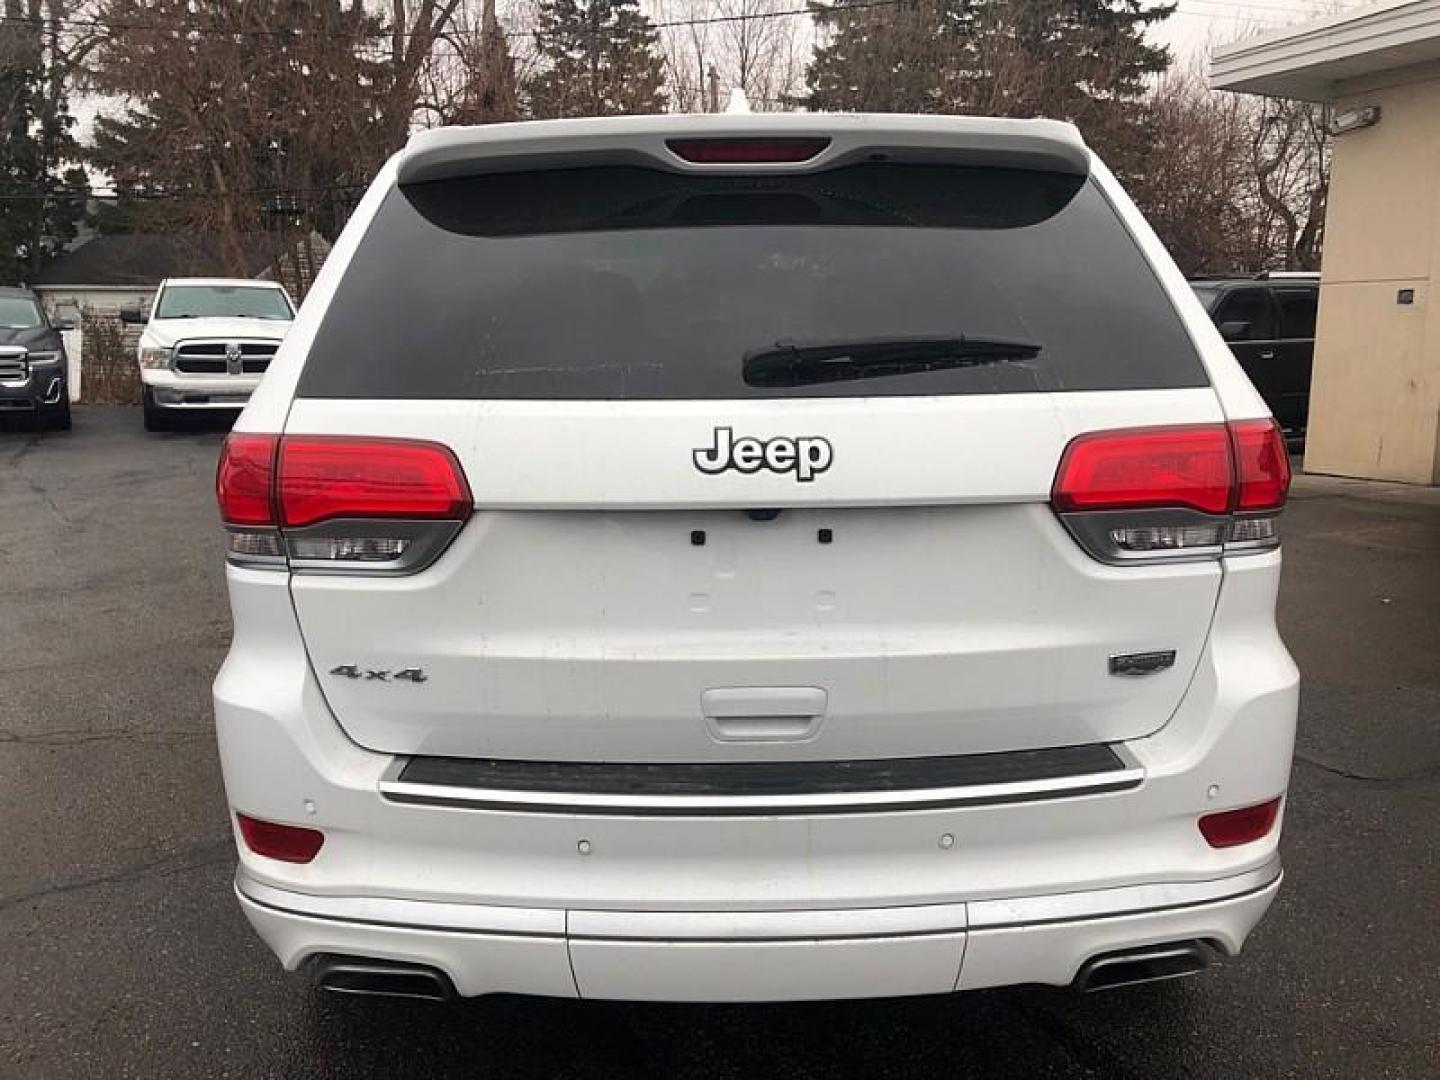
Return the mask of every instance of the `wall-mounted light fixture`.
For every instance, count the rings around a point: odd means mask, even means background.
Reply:
[[[1352,131],[1373,126],[1379,122],[1381,114],[1380,105],[1365,105],[1344,110],[1334,114],[1329,125],[1329,134],[1337,136]]]

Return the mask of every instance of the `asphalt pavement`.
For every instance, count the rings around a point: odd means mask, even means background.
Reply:
[[[1304,477],[1286,513],[1281,628],[1303,672],[1301,733],[1282,845],[1288,876],[1280,897],[1242,955],[1194,979],[1085,996],[1041,987],[892,1001],[774,1006],[635,1005],[494,998],[438,1006],[325,998],[282,970],[244,922],[230,892],[233,856],[211,727],[209,685],[230,637],[219,530],[210,485],[224,426],[147,436],[136,408],[77,408],[73,432],[40,434],[0,427],[0,1078],[57,1077],[706,1077],[1437,1077],[1440,1063],[1440,491]]]

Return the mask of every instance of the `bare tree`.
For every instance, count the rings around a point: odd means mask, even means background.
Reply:
[[[450,30],[462,0],[390,0],[388,7],[389,52],[386,58],[386,83],[379,102],[380,127],[385,145],[393,150],[403,145],[409,136],[417,112],[429,104],[423,94],[428,70],[434,58],[437,45]],[[366,10],[365,0],[351,0],[353,10],[358,14]]]
[[[1254,220],[1250,210],[1252,185],[1248,165],[1251,126],[1248,105],[1242,98],[1210,92],[1205,85],[1203,72],[1194,69],[1173,71],[1158,81],[1147,104],[1146,128],[1148,143],[1141,167],[1131,182],[1129,190],[1181,268],[1189,274],[1232,272],[1249,268],[1254,258]]]
[[[388,69],[368,48],[383,30],[379,21],[336,0],[306,4],[301,15],[288,0],[249,0],[245,3],[186,0],[106,0],[102,12],[110,31],[93,56],[91,84],[120,103],[97,117],[90,161],[110,176],[122,199],[100,222],[105,228],[171,232],[206,238],[234,274],[253,267],[257,243],[268,243],[273,259],[290,252],[297,268],[311,268],[315,260],[297,253],[313,230],[333,236],[348,212],[351,195],[362,186],[387,151],[389,134],[380,121],[389,92]]]
[[[480,4],[464,3],[452,15],[451,25],[438,40],[426,67],[423,106],[425,118],[446,124],[484,124],[521,119],[516,59],[511,50],[511,35],[498,17],[495,0],[481,0]]]
[[[655,6],[658,21],[676,24],[661,29],[661,43],[666,69],[666,90],[672,110],[683,112],[708,111],[723,103],[729,89],[742,89],[756,110],[792,109],[799,101],[814,32],[807,12],[798,12],[794,0],[661,0]],[[712,95],[712,84],[719,92]]]
[[[1257,247],[1287,270],[1318,270],[1323,239],[1324,216],[1328,197],[1330,156],[1329,107],[1311,103],[1268,98],[1257,100],[1250,132],[1250,164],[1259,211],[1257,218]]]
[[[1147,147],[1130,186],[1133,196],[1180,265],[1188,273],[1252,272],[1267,269],[1315,269],[1319,265],[1328,182],[1330,137],[1326,109],[1316,105],[1209,91],[1199,68],[1171,72],[1157,82],[1149,98],[1145,125]]]

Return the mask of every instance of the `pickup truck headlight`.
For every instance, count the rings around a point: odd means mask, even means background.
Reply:
[[[30,365],[43,365],[56,362],[60,359],[61,353],[55,350],[48,351],[30,351],[27,355],[27,359]]]
[[[140,367],[150,369],[169,367],[171,356],[171,348],[165,347],[142,345],[139,351]]]

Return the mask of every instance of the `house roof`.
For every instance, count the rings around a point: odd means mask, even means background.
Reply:
[[[1440,0],[1387,0],[1379,4],[1352,10],[1313,22],[1242,40],[1215,50],[1210,68],[1210,81],[1213,88],[1304,100],[1329,101],[1339,96],[1338,83],[1382,71],[1440,60]]]
[[[234,276],[237,269],[246,277],[257,277],[268,270],[281,252],[282,239],[271,233],[242,234],[240,243],[242,266],[236,268],[226,259],[218,236],[203,234],[118,234],[97,236],[48,264],[33,280],[31,285],[104,286],[156,286],[166,277],[197,276]]]

